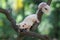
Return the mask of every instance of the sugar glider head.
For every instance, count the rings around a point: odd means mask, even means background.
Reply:
[[[50,7],[47,3],[43,2],[38,5],[38,9],[41,9],[43,13],[48,14],[50,11]]]

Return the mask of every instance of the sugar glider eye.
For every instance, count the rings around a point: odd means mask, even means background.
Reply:
[[[24,26],[25,25],[21,26],[24,27]]]
[[[48,10],[46,7],[45,10]]]

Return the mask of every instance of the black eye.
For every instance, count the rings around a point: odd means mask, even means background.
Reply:
[[[24,28],[24,25],[23,26]]]
[[[47,8],[44,9],[47,10]]]

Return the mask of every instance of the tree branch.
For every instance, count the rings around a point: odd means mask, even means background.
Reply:
[[[49,40],[47,37],[49,36],[42,35],[34,32],[28,31],[30,32],[26,31],[22,31],[24,32],[20,32],[26,36],[29,36],[41,39],[42,40]]]
[[[52,0],[48,0],[47,3],[49,6],[51,4]]]
[[[16,31],[18,31],[18,26],[16,25],[16,21],[14,20],[10,14],[11,14],[9,11],[4,9],[0,8],[0,13],[1,13],[5,14],[7,18],[11,23],[13,27],[15,30]]]

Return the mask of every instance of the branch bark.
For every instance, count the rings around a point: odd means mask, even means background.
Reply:
[[[49,6],[51,4],[52,0],[48,0],[47,3]]]

